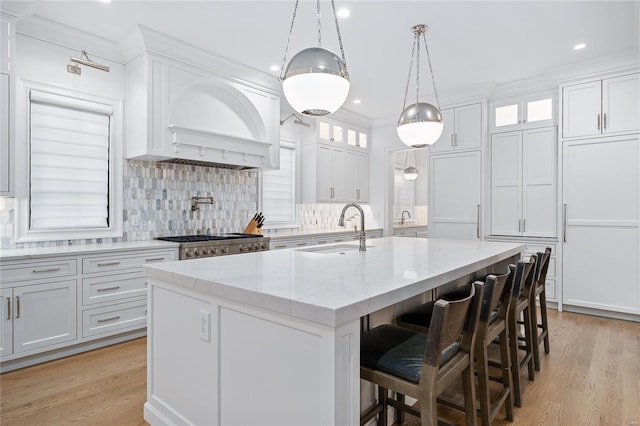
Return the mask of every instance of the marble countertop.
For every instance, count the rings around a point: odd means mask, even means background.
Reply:
[[[387,237],[367,241],[367,252],[358,252],[357,243],[342,243],[299,249],[289,249],[164,263],[145,267],[149,277],[208,294],[234,300],[329,326],[338,326],[466,275],[523,252],[526,246],[514,243]]]
[[[146,250],[155,249],[178,248],[179,244],[170,242],[155,240],[91,244],[79,244],[58,246],[11,249],[0,249],[0,262],[34,259],[47,257],[68,256],[83,254],[96,254],[106,252],[128,250]]]

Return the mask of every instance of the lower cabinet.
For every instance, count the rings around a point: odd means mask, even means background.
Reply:
[[[420,238],[427,238],[427,226],[415,226],[411,227],[394,228],[393,232],[393,236],[403,237]]]
[[[327,244],[353,241],[357,239],[354,232],[342,232],[338,233],[327,233],[311,235],[302,235],[295,237],[294,236],[285,238],[271,237],[270,244],[270,250],[306,247],[307,246]],[[366,238],[369,239],[380,238],[383,234],[381,229],[366,230]]]
[[[65,348],[74,345],[73,353],[95,348],[95,344],[83,350],[81,345],[106,337],[117,337],[121,334],[146,328],[147,288],[143,265],[163,261],[177,260],[177,248],[156,250],[116,251],[96,256],[85,254],[18,261],[1,263],[2,283],[0,290],[0,312],[2,324],[0,328],[0,358],[2,372],[62,356],[69,355]]]

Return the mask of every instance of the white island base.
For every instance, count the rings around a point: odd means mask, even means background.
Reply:
[[[485,271],[493,265],[516,261],[524,249],[523,245],[503,243],[393,238],[373,240],[365,253],[347,249],[333,253],[296,250],[285,250],[169,263],[147,268],[149,279],[148,380],[144,417],[150,424],[245,425],[358,425],[360,413],[359,345],[361,317],[478,271]]]

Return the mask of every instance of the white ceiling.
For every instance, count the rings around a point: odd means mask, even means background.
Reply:
[[[400,113],[408,71],[412,41],[411,26],[422,22],[430,26],[427,36],[438,91],[489,83],[501,83],[544,74],[546,70],[585,60],[631,51],[638,52],[639,1],[392,1],[336,0],[336,8],[347,7],[352,12],[348,18],[339,20],[352,86],[345,108],[370,118],[389,117]],[[94,1],[49,1],[21,2],[3,1],[3,9],[15,9],[74,27],[112,41],[117,41],[139,24],[234,60],[277,77],[278,72],[269,71],[270,65],[281,65],[295,1],[114,1],[110,4]],[[315,2],[302,0],[299,6],[290,49],[291,54],[316,43]],[[322,0],[323,46],[338,52],[337,39],[328,1]],[[428,93],[431,86],[426,63],[421,62],[423,93]],[[580,41],[588,44],[586,49],[576,51],[571,48]],[[353,105],[353,99],[361,99],[361,105]]]

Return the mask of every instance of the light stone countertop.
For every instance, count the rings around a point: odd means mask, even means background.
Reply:
[[[523,244],[494,242],[388,237],[369,240],[367,252],[358,252],[356,243],[341,243],[301,249],[287,249],[245,254],[241,256],[226,256],[165,263],[145,267],[149,277],[208,294],[241,302],[295,317],[335,327],[366,315],[472,273],[523,252],[525,248]],[[333,253],[319,252],[333,249]]]
[[[82,254],[92,254],[107,253],[115,251],[132,250],[147,250],[156,249],[177,248],[180,244],[157,240],[140,241],[90,244],[78,244],[57,246],[28,248],[10,249],[0,249],[0,261],[4,262],[63,256],[72,256]]]

